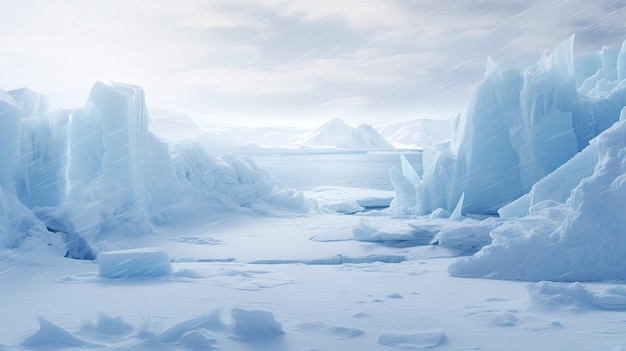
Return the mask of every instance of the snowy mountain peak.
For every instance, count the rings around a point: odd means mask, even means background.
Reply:
[[[322,125],[306,137],[303,142],[304,145],[312,146],[335,147],[347,149],[390,149],[394,147],[370,125],[362,124],[356,128],[351,127],[339,118],[336,118]]]

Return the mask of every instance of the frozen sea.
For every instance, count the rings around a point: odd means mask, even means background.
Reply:
[[[413,150],[379,151],[362,151],[358,152],[325,150],[321,151],[294,151],[277,150],[260,153],[249,154],[259,166],[267,170],[273,179],[290,188],[301,190],[307,190],[319,186],[334,186],[386,190],[393,190],[389,177],[389,171],[393,166],[401,170],[400,155],[404,154],[418,172],[421,173],[421,151]]]

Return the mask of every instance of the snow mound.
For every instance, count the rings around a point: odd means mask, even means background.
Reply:
[[[494,214],[502,207],[528,193],[535,183],[559,167],[588,145],[589,141],[618,120],[622,109],[626,104],[626,81],[621,64],[626,58],[626,44],[618,51],[605,48],[601,52],[575,59],[573,55],[574,35],[556,47],[552,54],[541,57],[536,66],[524,69],[499,67],[489,59],[484,78],[478,85],[467,109],[452,120],[452,140],[425,149],[423,156],[423,180],[412,181],[405,172],[392,174],[400,211],[426,215],[439,207],[452,212],[464,193],[462,213]],[[406,178],[402,183],[397,179]]]
[[[537,283],[529,283],[527,286],[531,307],[538,308],[550,308],[552,309],[563,308],[617,310],[621,311],[626,310],[626,289],[622,286],[612,286],[604,287],[600,290],[596,291],[591,290],[580,283],[574,283],[567,285],[551,282],[544,281]]]
[[[87,332],[95,334],[114,336],[126,335],[134,331],[135,331],[135,327],[129,323],[125,322],[121,316],[115,317],[111,317],[103,313],[99,313],[95,324],[90,320],[84,321],[81,328],[81,332]]]
[[[407,121],[383,125],[376,127],[377,132],[397,148],[424,148],[430,146],[435,145],[450,139],[451,135],[451,124],[449,119],[444,120],[428,119],[416,119]]]
[[[301,144],[309,146],[338,148],[356,150],[374,150],[393,149],[393,146],[374,129],[371,125],[363,124],[355,128],[348,126],[341,119],[337,118],[324,124],[318,128],[309,135],[304,138]]]
[[[408,332],[384,332],[379,335],[377,342],[382,345],[403,349],[414,350],[418,350],[428,348],[434,348],[443,344],[447,338],[442,329],[433,329],[428,331]]]
[[[98,256],[99,270],[99,276],[107,278],[126,278],[149,277],[155,277],[169,275],[172,273],[172,268],[169,255],[163,249],[157,248],[140,248],[136,249],[103,252]]]
[[[213,343],[209,341],[210,336],[206,331],[215,331],[224,329],[226,327],[220,318],[220,311],[216,310],[211,313],[200,316],[196,318],[181,322],[172,326],[161,332],[158,336],[158,340],[163,343],[175,343],[182,339],[186,339],[187,343],[201,342],[204,343],[206,342]],[[197,331],[200,335],[192,332]]]
[[[330,337],[340,340],[358,337],[365,333],[361,330],[356,328],[342,327],[338,326],[334,326],[322,321],[310,321],[306,322],[301,322],[294,325],[294,329],[302,331],[322,333]]]
[[[242,337],[260,337],[269,338],[284,334],[284,332],[281,324],[276,321],[272,312],[261,310],[251,310],[239,308],[235,308],[230,311],[235,324],[235,331]]]
[[[34,334],[28,337],[22,342],[22,346],[38,349],[47,348],[85,347],[92,346],[92,347],[97,345],[84,340],[55,324],[40,316],[37,316],[39,324],[39,330]]]
[[[511,218],[501,226],[491,231],[492,243],[471,257],[459,258],[449,268],[449,273],[456,276],[486,277],[504,279],[538,281],[542,280],[565,281],[592,281],[626,279],[626,226],[626,218],[623,214],[626,202],[626,121],[620,121],[597,137],[585,154],[598,159],[592,175],[581,180],[571,192],[565,203],[549,200],[543,201],[531,207],[527,216],[520,218]],[[580,162],[575,158],[571,162]]]
[[[215,345],[217,341],[208,330],[204,329],[196,329],[184,333],[179,340],[179,342],[183,347],[193,349],[203,350],[207,350],[216,349]]]

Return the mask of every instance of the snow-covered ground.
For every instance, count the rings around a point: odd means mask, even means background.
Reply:
[[[574,284],[566,283],[531,283],[449,277],[446,271],[456,252],[435,246],[384,245],[352,240],[352,228],[364,219],[380,226],[390,222],[388,217],[327,214],[274,217],[257,217],[230,213],[211,216],[204,224],[192,228],[168,227],[151,236],[128,237],[124,235],[103,238],[115,249],[158,246],[170,254],[173,273],[157,277],[113,279],[99,277],[97,262],[62,259],[33,259],[32,252],[25,251],[0,265],[0,298],[3,312],[0,316],[0,342],[6,350],[38,349],[99,350],[337,350],[518,350],[541,349],[579,350],[618,350],[625,345],[624,315],[626,300],[623,287],[615,283]]]

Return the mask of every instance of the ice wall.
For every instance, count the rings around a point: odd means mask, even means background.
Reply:
[[[28,88],[18,89],[9,91],[8,94],[15,100],[22,110],[21,114],[22,118],[44,117],[48,112],[49,101],[48,97]]]
[[[48,113],[48,97],[27,88],[10,91],[9,92],[21,108],[20,133],[20,156],[19,161],[14,170],[14,182],[16,193],[22,203],[29,207],[46,206],[57,206],[63,203],[67,190],[66,169],[69,158],[68,151],[68,139],[69,111],[63,109]]]
[[[600,52],[585,55],[575,59],[573,55],[574,36],[561,43],[550,55],[542,56],[535,67],[502,69],[489,59],[485,76],[478,86],[466,110],[453,120],[453,130],[451,142],[428,148],[424,151],[423,164],[424,173],[422,181],[413,184],[416,190],[416,206],[407,210],[420,215],[428,214],[437,208],[452,210],[464,192],[463,213],[495,214],[497,210],[529,192],[534,184],[586,147],[591,139],[619,119],[620,110],[626,105],[626,81],[623,76],[626,59],[626,45],[619,51],[606,48]]]
[[[140,223],[142,218],[151,221],[159,219],[164,209],[180,200],[178,196],[181,190],[176,180],[167,145],[158,139],[148,131],[148,118],[146,110],[143,91],[140,87],[117,83],[108,85],[98,82],[93,87],[85,108],[74,112],[71,117],[70,136],[70,157],[68,177],[73,189],[79,189],[92,193],[106,192],[107,210],[106,216],[112,215],[117,218]],[[82,199],[83,195],[73,192],[71,200]]]
[[[13,193],[15,188],[12,180],[14,173],[14,169],[19,161],[20,153],[20,119],[22,111],[20,107],[17,103],[7,92],[0,90],[0,186],[4,188],[6,192]]]
[[[585,151],[552,174],[553,179],[566,178],[570,174],[577,179],[577,173],[568,173],[574,169],[589,169],[583,165],[594,164],[591,174],[579,181],[565,201],[545,200],[531,206],[527,215],[521,218],[510,218],[502,225],[491,232],[492,242],[473,256],[457,259],[449,268],[449,273],[456,276],[539,281],[539,280],[574,281],[625,280],[626,276],[626,219],[623,212],[626,207],[626,131],[626,121],[622,120],[598,136]],[[552,195],[556,194],[553,189],[545,188]],[[538,190],[540,196],[549,197]]]
[[[198,145],[193,143],[165,144],[149,131],[143,90],[139,87],[120,83],[105,84],[98,82],[92,88],[85,108],[47,112],[48,97],[27,89],[5,92],[0,90],[0,194],[0,249],[16,247],[33,235],[63,240],[68,257],[93,258],[97,253],[92,247],[100,233],[112,231],[133,235],[152,231],[154,226],[188,219],[192,216],[201,216],[209,211],[240,210],[268,212],[277,207],[300,210],[304,209],[304,199],[300,194],[275,186],[267,173],[247,158],[233,155],[213,157]]]

